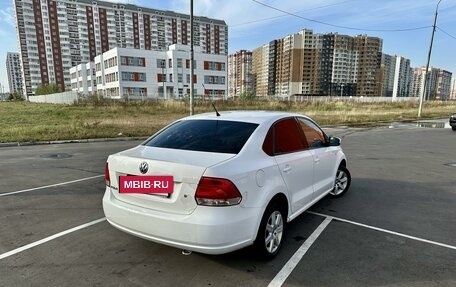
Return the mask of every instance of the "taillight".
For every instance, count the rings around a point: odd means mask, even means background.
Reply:
[[[105,170],[105,180],[106,186],[110,187],[110,180],[109,167],[107,162],[106,161]]]
[[[212,206],[227,206],[239,204],[241,201],[242,197],[236,186],[228,179],[217,178],[207,177],[202,177],[198,185],[196,192],[195,197],[197,204],[201,205]]]

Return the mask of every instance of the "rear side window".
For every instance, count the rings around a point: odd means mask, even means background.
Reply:
[[[166,148],[208,152],[227,153],[238,154],[252,133],[257,128],[258,124],[242,122],[218,120],[184,120],[176,123],[170,126],[155,136],[145,143],[146,146]]]
[[[295,152],[305,149],[306,147],[302,139],[296,120],[293,118],[288,118],[277,122],[271,127],[267,135],[263,144],[263,149],[265,153],[271,156]]]

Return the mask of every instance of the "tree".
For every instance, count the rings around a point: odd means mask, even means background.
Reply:
[[[35,95],[43,95],[57,93],[62,92],[60,88],[57,84],[53,83],[49,84],[42,84],[37,87],[35,91]]]
[[[14,92],[16,93],[10,93],[9,98],[8,96],[8,100],[13,101],[23,101],[24,99],[20,93],[18,92]]]
[[[241,92],[239,98],[244,101],[250,101],[255,99],[255,95],[253,91],[247,90],[249,91],[245,91]]]

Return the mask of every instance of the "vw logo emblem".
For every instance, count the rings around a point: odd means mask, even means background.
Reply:
[[[140,172],[143,174],[147,173],[148,169],[148,165],[147,162],[142,162],[139,167]]]

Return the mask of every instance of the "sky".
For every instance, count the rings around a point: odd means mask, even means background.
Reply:
[[[438,0],[309,0],[303,1],[287,0],[194,0],[194,15],[224,20],[228,24],[229,42],[229,54],[242,49],[252,50],[268,42],[305,29],[311,29],[315,33],[336,33],[353,36],[361,34],[383,38],[383,53],[401,56],[410,59],[412,67],[425,66],[429,49],[434,18]],[[441,0],[439,8],[430,66],[447,70],[456,74],[456,0]],[[6,56],[8,51],[18,52],[13,0],[0,0],[0,82],[5,92],[9,90],[6,70]],[[110,2],[128,3],[153,8],[174,11],[189,14],[190,0],[118,0]]]

